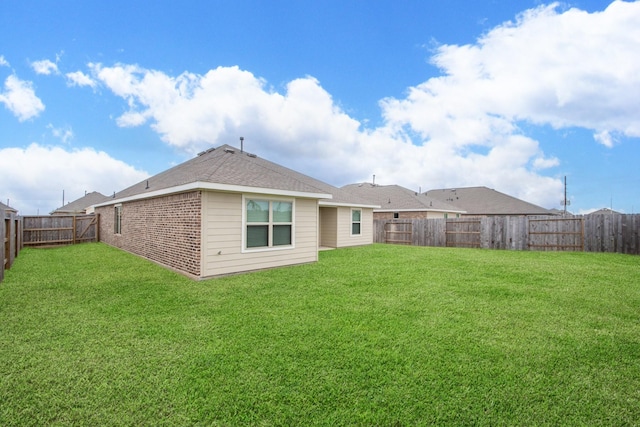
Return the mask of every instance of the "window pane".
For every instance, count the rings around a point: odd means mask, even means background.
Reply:
[[[269,202],[260,200],[247,200],[247,222],[269,222]]]
[[[116,206],[114,210],[114,233],[117,234],[121,234],[121,206]]]
[[[291,225],[274,225],[273,230],[273,246],[287,245],[291,245]]]
[[[360,228],[360,223],[352,223],[352,235],[360,235],[360,231],[361,227]]]
[[[352,210],[352,221],[360,221],[361,219],[361,211],[359,210]]]
[[[247,226],[247,240],[246,245],[248,248],[253,247],[264,247],[268,246],[268,225],[260,225],[258,226]]]
[[[273,213],[273,222],[292,222],[292,202],[285,202],[273,201],[272,203]]]

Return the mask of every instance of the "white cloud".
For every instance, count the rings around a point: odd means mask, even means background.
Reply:
[[[52,135],[57,138],[63,143],[65,144],[69,143],[74,136],[73,130],[69,127],[59,128],[54,127],[51,123],[46,127],[51,130]]]
[[[432,112],[438,107],[441,116],[452,116],[456,121],[502,119],[512,124],[520,120],[538,124],[549,124],[557,128],[576,126],[601,131],[614,130],[633,137],[640,136],[640,126],[635,113],[640,107],[640,56],[633,54],[640,46],[640,4],[615,1],[605,11],[590,14],[575,8],[559,14],[557,3],[524,12],[515,23],[507,23],[493,29],[471,46],[443,45],[431,60],[444,72],[442,77],[430,80],[412,89],[408,98],[397,103],[384,104],[389,118],[412,126],[425,134],[433,129],[429,121],[421,120],[427,109]]]
[[[605,130],[601,131],[594,134],[594,139],[599,143],[605,146],[606,147],[611,148],[614,146],[615,142],[614,138],[610,133],[609,131]]]
[[[8,61],[7,61],[3,55],[0,55],[0,66],[4,66],[8,67],[10,65]]]
[[[21,80],[14,75],[10,75],[5,81],[5,92],[0,92],[0,102],[4,104],[21,122],[37,116],[46,108],[42,101],[36,96],[31,82]]]
[[[107,196],[149,176],[146,172],[138,170],[133,167],[102,152],[87,148],[75,150],[66,150],[60,147],[46,147],[34,143],[25,148],[8,148],[0,149],[0,197],[5,203],[8,198],[12,206],[16,207],[23,215],[40,213],[46,214],[62,205],[62,192],[65,191],[65,201],[69,202],[81,197],[87,192],[98,191]]]
[[[533,160],[533,165],[536,170],[545,169],[553,167],[558,166],[560,163],[559,159],[555,157],[549,158],[542,157],[538,157]]]
[[[340,109],[316,79],[309,77],[293,80],[287,84],[283,93],[268,90],[264,81],[236,67],[214,69],[201,76],[185,73],[177,77],[132,66],[118,65],[114,67],[96,67],[95,71],[103,83],[128,102],[130,110],[116,119],[119,126],[136,126],[149,122],[167,143],[190,152],[196,152],[208,146],[226,143],[237,145],[239,136],[246,136],[246,150],[262,153],[270,159],[337,185],[370,178],[374,172],[384,180],[417,189],[420,185],[425,189],[449,185],[490,185],[518,195],[526,195],[535,202],[544,201],[549,190],[558,192],[562,185],[555,180],[540,176],[526,167],[530,161],[535,163],[535,170],[557,165],[557,159],[547,159],[540,151],[536,142],[521,135],[510,135],[501,129],[512,130],[513,126],[501,119],[493,119],[486,122],[487,130],[477,126],[474,135],[485,134],[482,144],[489,151],[482,155],[469,150],[461,154],[458,150],[467,143],[452,143],[460,130],[432,127],[439,140],[426,140],[418,147],[403,130],[388,126],[368,130]],[[496,134],[502,138],[492,146],[486,141]]]
[[[441,45],[431,59],[442,74],[408,89],[406,97],[383,99],[380,104],[385,124],[370,130],[342,110],[314,77],[292,80],[280,91],[268,86],[264,80],[236,67],[219,67],[201,76],[187,72],[177,76],[121,63],[111,67],[89,63],[94,78],[126,101],[129,110],[116,119],[119,126],[150,125],[166,143],[193,153],[211,145],[229,143],[237,145],[239,136],[246,137],[245,149],[337,185],[378,176],[378,181],[425,189],[442,187],[485,185],[547,207],[556,206],[563,188],[561,180],[541,174],[561,164],[559,159],[545,154],[537,141],[524,133],[522,123],[560,128],[582,127],[593,131],[596,141],[612,147],[612,135],[639,137],[640,83],[640,2],[615,1],[603,12],[589,13],[576,9],[560,11],[558,4],[532,9],[484,34],[474,45]]]
[[[59,72],[57,64],[47,59],[43,60],[37,61],[30,63],[35,72],[42,75],[58,74]]]
[[[80,71],[75,72],[71,72],[66,74],[67,79],[69,86],[80,86],[78,87],[88,86],[95,89],[96,82],[88,75]]]

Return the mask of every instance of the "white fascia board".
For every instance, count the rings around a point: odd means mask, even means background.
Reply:
[[[331,207],[346,207],[363,208],[367,208],[376,209],[381,207],[378,205],[370,205],[362,204],[346,203],[334,202],[327,200],[321,200],[319,203],[320,206]]]
[[[198,181],[191,183],[167,188],[112,200],[94,205],[94,207],[98,207],[112,205],[116,203],[120,203],[157,197],[173,194],[197,190],[207,190],[240,193],[246,193],[270,195],[284,196],[301,198],[322,199],[332,198],[331,194],[304,192],[266,188],[244,186],[205,182]]]

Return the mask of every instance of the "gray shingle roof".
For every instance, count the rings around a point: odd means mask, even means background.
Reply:
[[[7,211],[11,211],[16,212],[18,211],[16,209],[5,204],[1,202],[0,203],[0,209]]]
[[[119,199],[132,197],[189,184],[200,182],[261,189],[268,189],[292,192],[324,194],[331,194],[333,198],[324,200],[325,204],[369,205],[367,201],[328,184],[277,164],[227,145],[203,151],[198,156],[138,183],[115,194],[113,199]]]
[[[428,196],[456,206],[467,211],[467,214],[478,215],[548,215],[552,213],[549,210],[533,204],[486,187],[468,187],[464,188],[456,188],[431,190],[425,193]]]
[[[601,208],[601,209],[591,212],[587,215],[605,215],[610,214],[608,215],[615,214],[622,214],[609,208]]]
[[[380,211],[394,210],[395,211],[430,211],[459,212],[463,214],[464,210],[444,202],[413,191],[404,187],[397,185],[381,185],[369,183],[359,183],[355,184],[351,184],[341,187],[342,189],[359,196],[375,204],[380,206]]]
[[[110,198],[98,192],[94,192],[88,193],[84,196],[80,198],[54,210],[51,214],[58,213],[83,213],[87,208],[91,206],[105,201]]]

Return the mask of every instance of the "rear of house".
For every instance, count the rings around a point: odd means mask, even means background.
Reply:
[[[320,246],[332,248],[366,245],[373,243],[373,210],[369,205],[347,206],[329,206],[321,202],[319,214],[320,226]]]
[[[96,206],[95,211],[100,214],[100,235],[103,242],[142,256],[195,278],[202,278],[318,261],[318,246],[339,247],[373,243],[372,206],[367,203],[349,202],[340,190],[322,182],[228,146],[202,152],[198,157],[159,174],[118,193],[110,200]]]

